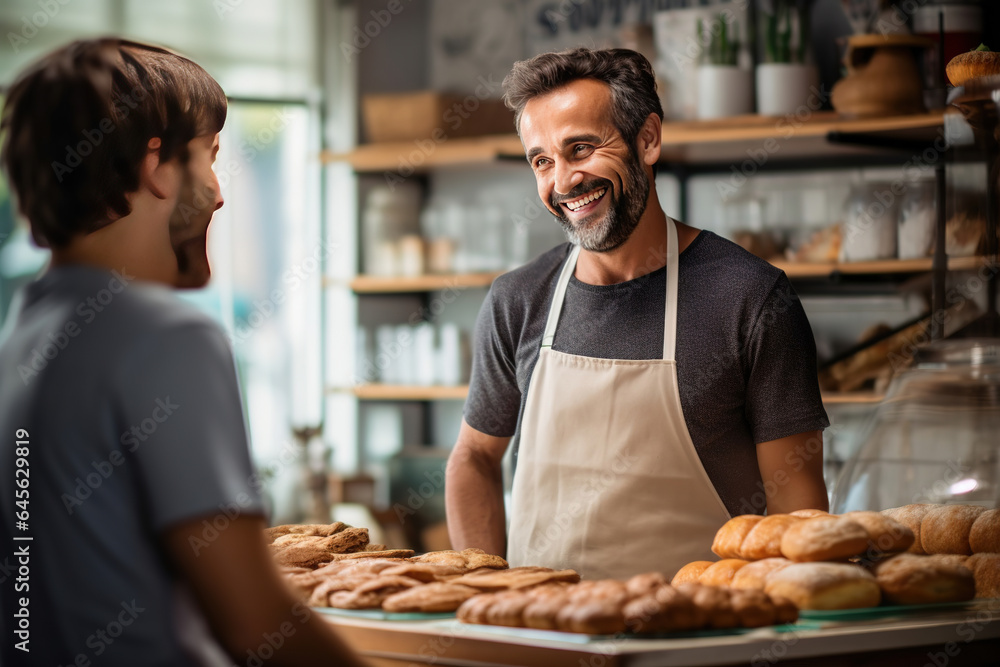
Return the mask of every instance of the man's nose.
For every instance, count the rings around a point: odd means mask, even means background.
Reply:
[[[564,160],[556,160],[555,167],[555,179],[554,186],[557,193],[563,195],[568,194],[575,187],[581,183],[583,179],[582,173],[575,169],[571,162]]]

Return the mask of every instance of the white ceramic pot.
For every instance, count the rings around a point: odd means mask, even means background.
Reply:
[[[753,113],[753,80],[752,71],[735,66],[721,65],[702,65],[698,67],[697,92],[698,105],[697,112],[699,119],[721,118]]]
[[[818,70],[810,65],[779,63],[762,63],[756,67],[756,84],[758,113],[762,115],[784,115],[796,112],[806,105],[811,92],[818,84]]]

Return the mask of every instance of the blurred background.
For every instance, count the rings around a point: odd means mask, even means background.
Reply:
[[[894,369],[885,350],[873,364],[860,353],[925,316],[929,308],[931,238],[936,192],[933,179],[944,150],[918,151],[916,145],[974,143],[967,128],[948,123],[937,43],[943,33],[946,58],[997,38],[997,3],[767,0],[181,0],[163,4],[133,0],[6,0],[0,7],[0,96],[27,62],[74,38],[113,34],[175,48],[202,64],[224,87],[231,101],[216,168],[227,204],[216,214],[209,240],[214,278],[206,289],[182,294],[218,319],[230,334],[242,384],[256,464],[266,472],[273,523],[336,519],[373,527],[372,541],[421,549],[447,548],[443,503],[444,462],[457,435],[469,371],[469,346],[476,315],[493,277],[566,240],[540,203],[509,114],[500,101],[500,83],[515,60],[572,46],[623,46],[644,52],[654,64],[666,117],[664,159],[655,183],[666,213],[734,240],[785,269],[802,298],[816,338],[831,428],[826,435],[827,476],[831,487]],[[949,285],[967,285],[978,269],[985,230],[986,167],[972,148],[972,159],[947,161],[949,255],[970,260],[948,275]],[[0,320],[5,319],[15,291],[44,270],[48,254],[32,245],[0,178]],[[862,118],[858,131],[894,140],[847,147],[829,143],[830,122]],[[870,203],[886,191],[893,202],[873,217]],[[979,286],[966,299],[985,311],[987,290]],[[882,36],[875,48],[862,38]]]

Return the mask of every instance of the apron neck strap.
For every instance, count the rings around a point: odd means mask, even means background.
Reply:
[[[678,266],[678,239],[676,226],[672,218],[667,215],[666,220],[668,242],[667,249],[666,303],[664,321],[663,361],[674,361],[676,344],[677,300]],[[574,246],[564,264],[557,282],[544,331],[541,347],[551,347],[553,341],[568,285],[573,274],[580,254],[580,246]]]

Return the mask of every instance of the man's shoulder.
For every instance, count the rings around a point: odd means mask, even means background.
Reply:
[[[769,291],[782,276],[783,271],[735,243],[707,230],[703,230],[685,252],[681,254],[681,270],[688,273],[726,285],[728,290],[750,292],[765,289]]]

